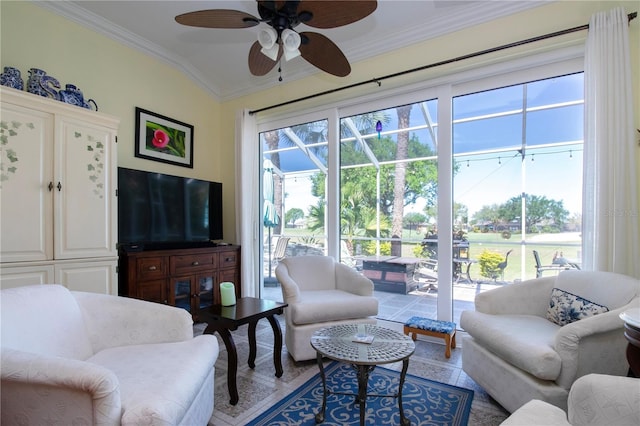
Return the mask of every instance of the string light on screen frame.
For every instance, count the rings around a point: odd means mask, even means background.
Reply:
[[[502,159],[502,155],[500,156],[496,156],[479,158],[475,159],[468,159],[456,162],[460,165],[462,162],[466,162],[466,166],[470,168],[470,163],[477,162],[492,161],[496,161],[501,167],[503,164]],[[535,163],[535,155],[541,156],[546,155],[553,155],[565,153],[569,153],[569,158],[573,158],[573,151],[583,151],[580,149],[570,149],[568,150],[557,151],[549,152],[540,152],[533,154],[525,154],[524,157],[531,156],[531,161]],[[512,158],[518,157],[522,157],[519,150]]]

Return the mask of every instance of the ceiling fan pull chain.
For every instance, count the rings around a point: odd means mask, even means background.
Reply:
[[[283,81],[282,77],[281,68],[281,62],[279,62],[278,70],[279,76],[279,82],[282,82]]]

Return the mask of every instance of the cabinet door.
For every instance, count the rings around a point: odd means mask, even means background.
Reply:
[[[195,322],[198,318],[198,313],[200,309],[205,309],[213,304],[214,296],[214,284],[216,280],[215,272],[208,272],[179,277],[172,277],[170,289],[172,296],[170,300],[170,304],[185,309],[191,313]]]
[[[170,303],[171,305],[185,309],[190,312],[193,312],[192,300],[194,294],[193,290],[195,279],[195,275],[190,276],[176,277],[172,277],[170,289],[171,295]]]
[[[116,169],[115,129],[64,116],[57,116],[56,123],[55,181],[54,212],[55,259],[88,258],[110,256],[116,256],[117,227]]]
[[[48,188],[53,176],[53,115],[3,102],[0,113],[0,214],[2,222],[0,237],[0,258],[2,262],[49,260],[53,258],[52,222],[52,191]]]
[[[117,260],[109,261],[75,262],[69,263],[56,263],[55,268],[56,283],[62,284],[70,290],[75,291],[81,291],[117,295],[117,272],[116,274]]]
[[[197,298],[198,310],[202,309],[206,309],[214,304],[214,284],[216,281],[215,273],[212,272],[210,273],[197,274]]]
[[[167,294],[167,288],[166,279],[159,279],[155,280],[137,282],[136,287],[136,292],[135,297],[144,300],[165,304],[169,304],[169,300]]]
[[[50,284],[54,282],[54,268],[53,264],[48,264],[44,265],[9,267],[3,267],[0,271],[0,288],[2,289],[32,285],[39,285]]]

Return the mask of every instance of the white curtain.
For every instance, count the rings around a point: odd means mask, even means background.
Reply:
[[[628,30],[628,18],[623,8],[617,8],[610,11],[595,14],[590,21],[585,54],[585,123],[584,146],[583,243],[583,264],[585,269],[617,272],[640,278],[640,248],[639,221],[637,148],[634,140],[632,82]]]
[[[242,297],[257,297],[257,284],[260,278],[260,265],[256,265],[259,250],[258,225],[257,221],[260,217],[259,193],[258,189],[260,168],[259,159],[259,150],[257,128],[255,117],[249,114],[249,110],[241,110],[236,113],[235,139],[236,157],[236,185],[235,189],[236,201],[236,239],[241,246],[241,267]]]

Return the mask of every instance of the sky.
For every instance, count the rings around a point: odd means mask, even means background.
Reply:
[[[521,184],[520,157],[510,157],[494,158],[484,161],[469,161],[469,166],[464,159],[459,159],[460,167],[454,182],[454,200],[466,204],[470,216],[485,206],[504,203],[510,198],[518,195],[523,191],[533,195],[542,195],[554,200],[563,201],[565,207],[571,214],[580,212],[582,199],[581,188],[582,153],[579,149],[567,153],[567,148],[557,149],[560,153],[553,155],[545,155],[539,154],[537,159],[533,155],[534,161],[525,159],[525,172],[528,184],[524,189]],[[317,204],[317,198],[311,195],[311,182],[308,174],[288,176],[285,182],[285,191],[288,195],[286,199],[286,209],[299,208],[308,214],[308,206]],[[405,208],[405,214],[409,212],[423,212],[425,202]]]
[[[502,203],[523,192],[563,202],[565,208],[572,214],[581,212],[582,184],[582,74],[576,74],[455,97],[453,103],[454,121],[453,134],[453,150],[459,166],[454,182],[454,200],[467,206],[470,217],[484,206]],[[309,205],[315,205],[317,201],[310,193],[310,182],[306,176],[286,179],[286,209],[299,208],[307,214]],[[299,149],[294,155],[291,151],[280,153],[284,171],[312,167]],[[410,126],[425,124],[425,116],[420,105],[413,105]],[[391,120],[383,125],[383,131],[397,128],[395,109],[385,111]],[[437,125],[437,109],[436,100],[425,102],[432,122]],[[414,131],[422,143],[435,147],[426,130]],[[524,164],[518,151],[523,137],[527,142]],[[405,212],[423,210],[424,203],[405,208]],[[526,99],[527,115],[521,114]]]

